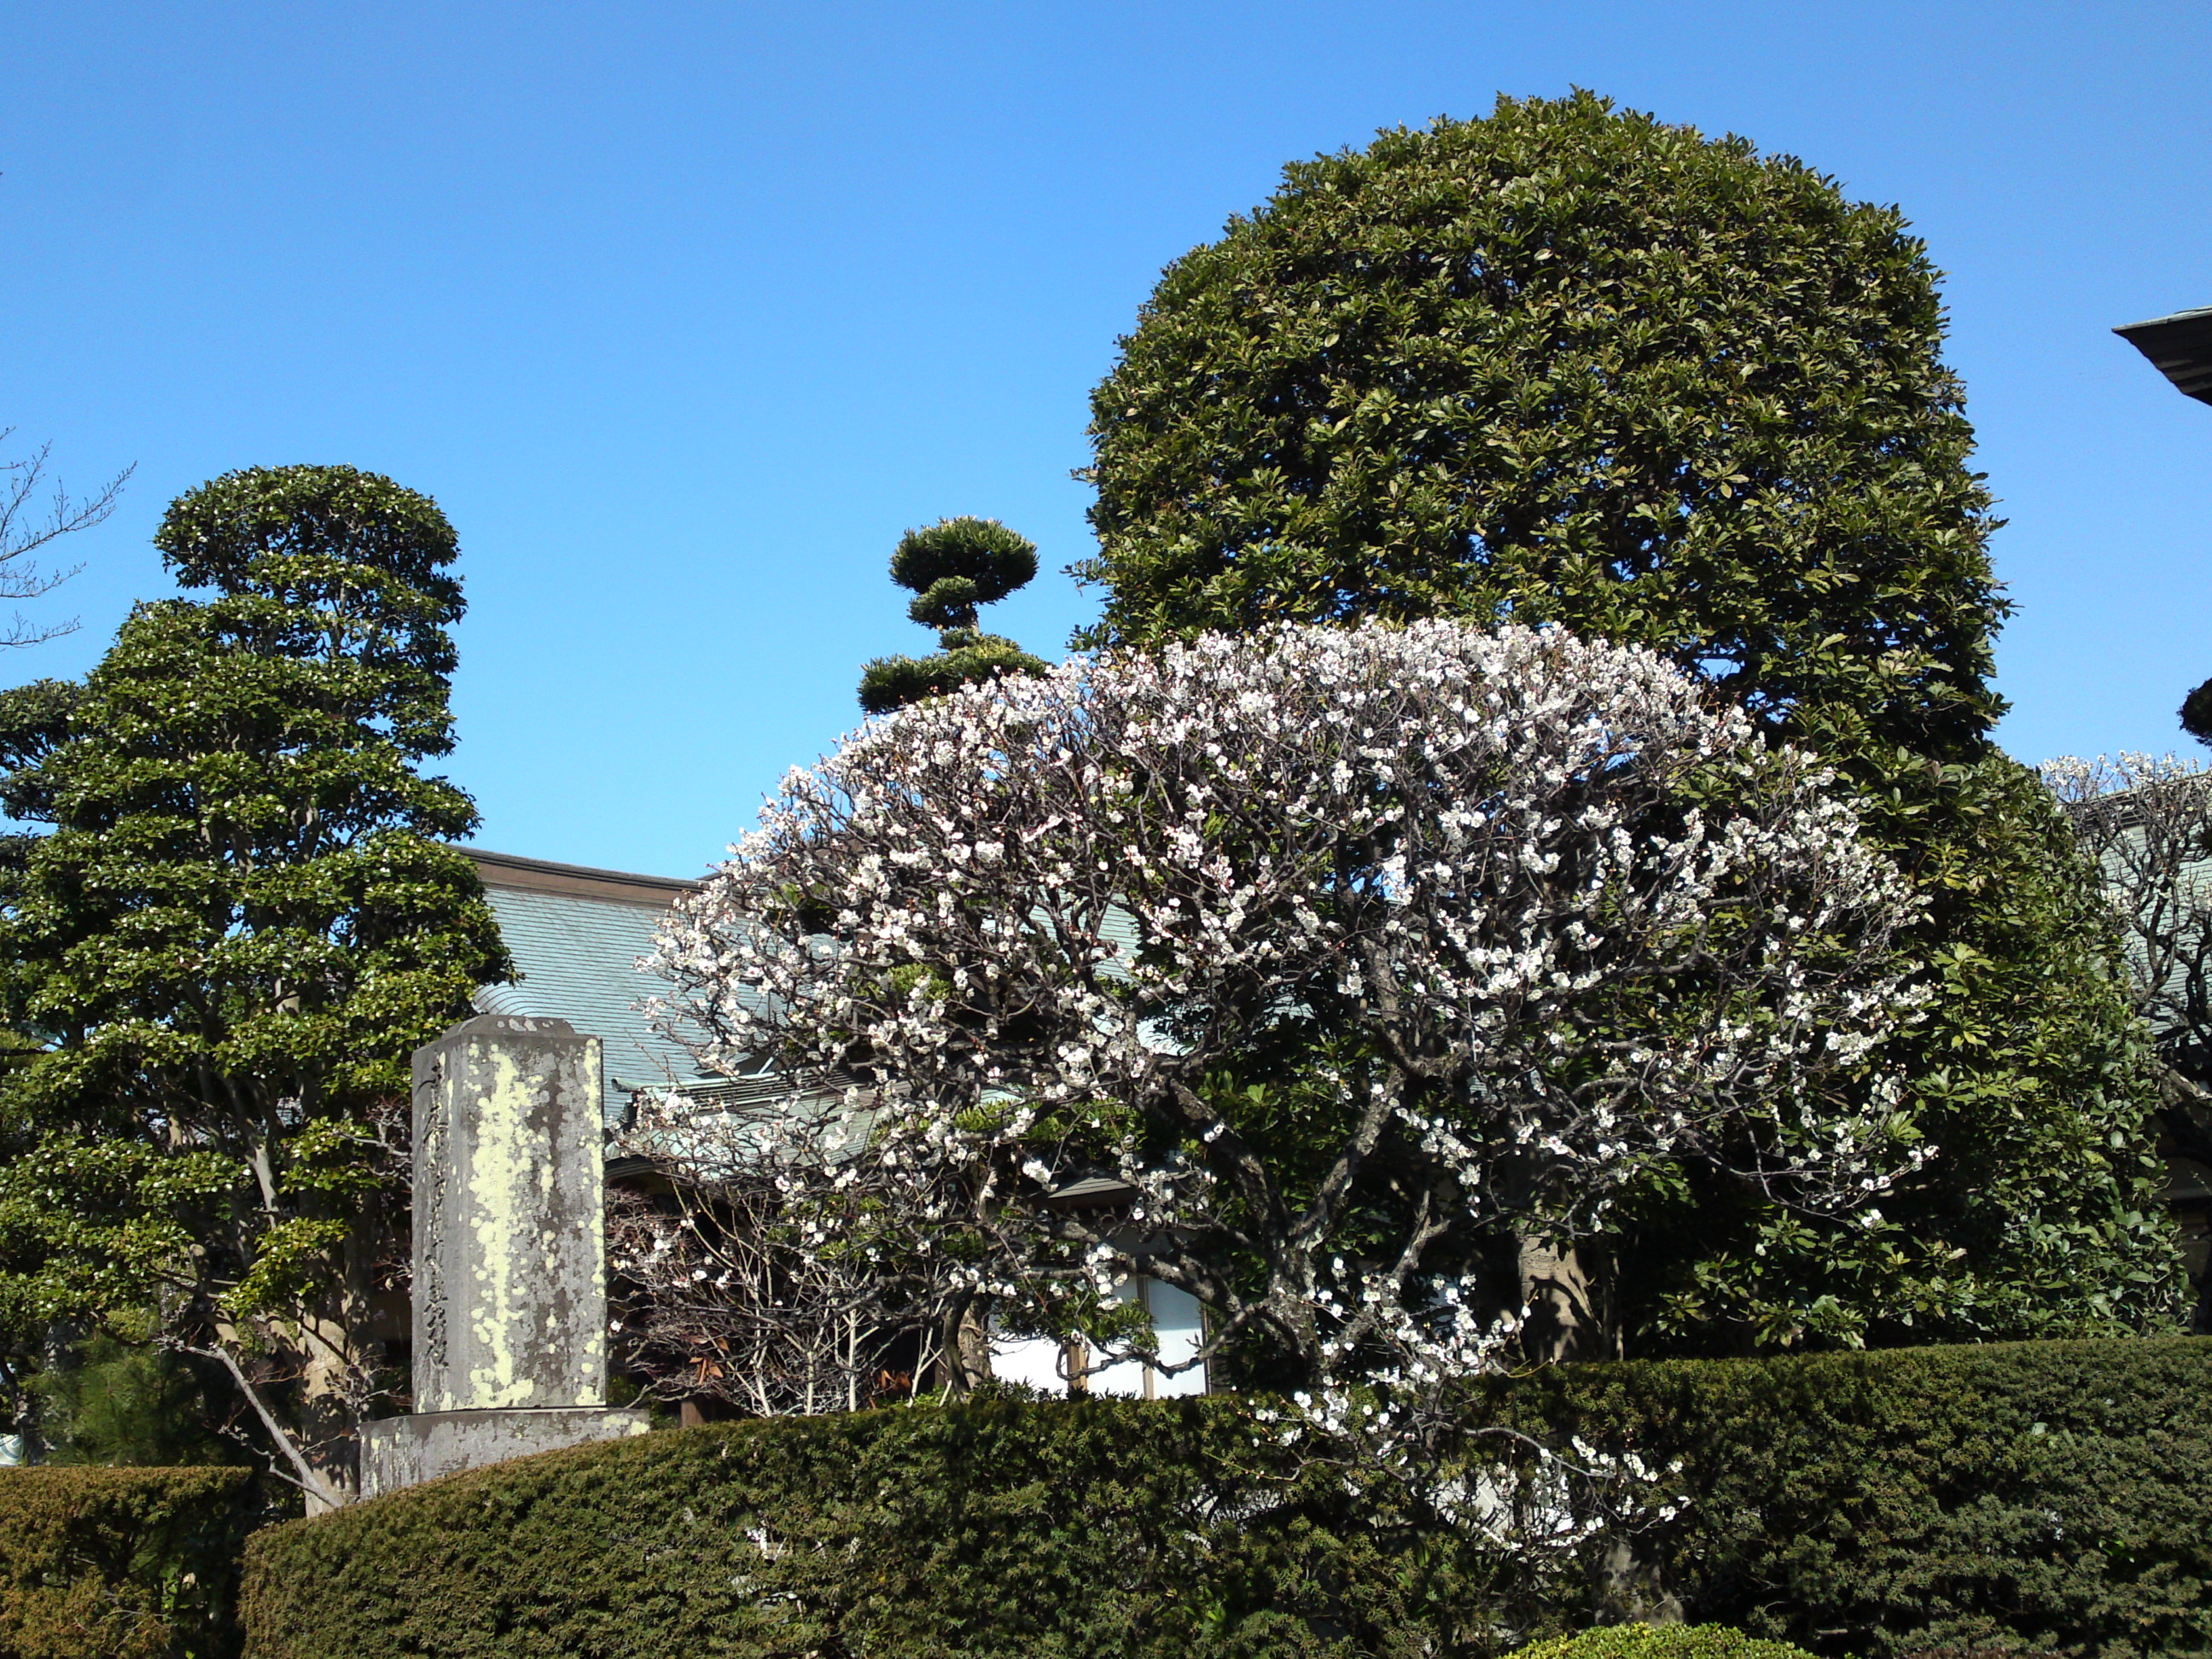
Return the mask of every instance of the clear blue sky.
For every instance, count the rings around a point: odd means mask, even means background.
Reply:
[[[1954,352],[2008,526],[1994,547],[2020,611],[2000,647],[2015,755],[2185,745],[2171,711],[2212,668],[2212,408],[2184,400],[2107,329],[2212,298],[2212,11],[2199,4],[1228,3],[977,4],[149,3],[11,5],[0,93],[1,416],[81,487],[136,462],[123,509],[76,547],[86,572],[45,605],[85,617],[78,636],[0,660],[14,678],[82,672],[134,599],[171,592],[146,541],[168,498],[234,466],[341,460],[435,495],[460,530],[468,592],[453,775],[478,798],[487,847],[574,862],[690,874],[720,854],[787,765],[812,759],[851,725],[860,660],[927,646],[883,571],[901,529],[957,512],[999,515],[1037,539],[1049,574],[993,614],[997,628],[1052,655],[1095,605],[1057,571],[1085,552],[1085,400],[1163,265],[1269,194],[1284,161],[1367,142],[1376,129],[1585,84],[1632,106],[1802,156],[1859,197],[1902,204],[1948,273]]]

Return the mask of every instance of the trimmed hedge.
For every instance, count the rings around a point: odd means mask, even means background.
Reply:
[[[64,1466],[0,1469],[0,1652],[14,1659],[222,1659],[239,1651],[240,1634],[234,1616],[240,1553],[245,1535],[260,1519],[253,1471],[237,1468],[118,1468]]]
[[[1375,1656],[1490,1652],[1510,1645],[1492,1569],[1452,1540],[1373,1527],[1340,1482],[1294,1460],[1237,1400],[913,1408],[668,1431],[478,1470],[254,1538],[243,1601],[251,1659],[488,1658],[860,1656]],[[1991,1346],[1769,1359],[1573,1366],[1474,1387],[1469,1416],[1674,1462],[1686,1510],[1637,1540],[1632,1576],[1687,1613],[1826,1655],[1887,1659],[1936,1648],[2031,1650],[2088,1659],[2212,1656],[2212,1341],[2165,1340]],[[1623,1577],[1619,1557],[1537,1620],[1554,1630],[1589,1623]]]
[[[1637,1550],[1694,1617],[1825,1652],[1881,1659],[1934,1650],[2021,1649],[2100,1659],[2212,1656],[2212,1340],[2166,1339],[1987,1345],[1743,1362],[1613,1366],[1535,1374],[1507,1391],[1505,1414],[1528,1425],[1565,1425],[1601,1444],[1638,1443],[1684,1462],[1692,1510]]]
[[[1632,1623],[1595,1628],[1535,1644],[1515,1655],[1512,1659],[1811,1659],[1803,1650],[1787,1644],[1762,1640],[1723,1625],[1661,1626]]]

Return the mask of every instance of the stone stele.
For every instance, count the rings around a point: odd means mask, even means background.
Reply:
[[[363,1434],[363,1496],[376,1496],[434,1476],[538,1451],[644,1431],[646,1413],[606,1407],[601,1044],[559,1020],[482,1016],[460,1024],[414,1054],[413,1337],[414,1414],[368,1424]]]

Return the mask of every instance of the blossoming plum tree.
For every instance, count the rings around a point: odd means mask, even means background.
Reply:
[[[760,1115],[708,1111],[681,1097],[642,1100],[617,1144],[680,1176],[662,1194],[612,1190],[607,1218],[611,1352],[621,1370],[653,1397],[750,1416],[806,1415],[912,1397],[936,1370],[940,1327],[931,1316],[946,1265],[926,1257],[886,1253],[874,1220],[911,1207],[904,1174],[875,1159],[848,1158],[866,1123],[840,1111],[787,1109]]]
[[[1875,1200],[1917,1157],[1882,1054],[1918,994],[1892,941],[1915,902],[1808,756],[1759,743],[1749,721],[1652,652],[1543,630],[1431,622],[1216,636],[962,690],[871,723],[814,769],[794,770],[732,859],[664,926],[654,964],[672,982],[659,1015],[712,1068],[734,1072],[760,1059],[854,1074],[856,1135],[834,1155],[781,1164],[793,1212],[822,1214],[822,1241],[906,1270],[951,1332],[987,1306],[1019,1329],[1085,1336],[1120,1354],[1152,1346],[1114,1285],[1139,1273],[1190,1291],[1209,1311],[1205,1350],[1279,1386],[1389,1380],[1411,1387],[1507,1363],[1526,1307],[1548,1301],[1528,1262],[1560,1257],[1644,1171],[1690,1158],[1795,1209],[1884,1226]],[[1601,1320],[1601,1296],[1561,1307],[1556,1316]],[[839,1194],[887,1183],[892,1196],[857,1207]]]

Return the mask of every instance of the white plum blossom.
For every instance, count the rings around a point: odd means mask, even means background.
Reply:
[[[791,773],[755,831],[665,925],[651,963],[671,984],[655,1014],[710,1069],[738,1074],[762,1061],[855,1078],[854,1141],[808,1176],[828,1194],[864,1186],[883,1201],[831,1204],[848,1248],[931,1265],[929,1295],[947,1330],[988,1304],[1018,1328],[1142,1351],[1149,1336],[1114,1287],[1134,1273],[1184,1288],[1207,1309],[1206,1352],[1260,1352],[1318,1392],[1380,1380],[1407,1395],[1509,1361],[1528,1294],[1516,1267],[1532,1241],[1570,1251],[1636,1183],[1667,1164],[1696,1164],[1808,1213],[1863,1212],[1918,1158],[1884,1045],[1921,1002],[1896,941],[1916,902],[1811,757],[1779,748],[1656,653],[1542,629],[1431,621],[1403,628],[1292,627],[1069,664],[1048,675],[972,686],[869,723],[816,767]]]

